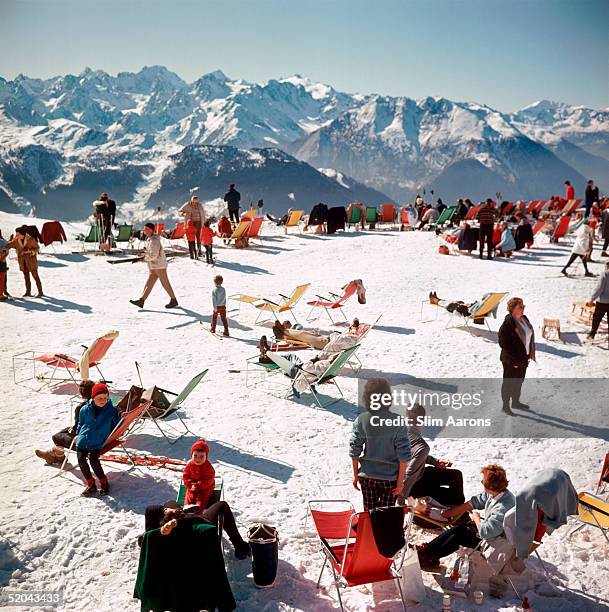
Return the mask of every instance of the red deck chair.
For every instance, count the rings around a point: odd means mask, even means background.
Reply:
[[[113,330],[96,340],[88,347],[82,344],[84,351],[80,357],[74,358],[65,354],[55,353],[47,353],[35,357],[33,351],[27,351],[13,356],[13,372],[15,383],[21,382],[16,380],[16,363],[20,360],[31,360],[34,366],[33,377],[39,380],[46,380],[48,384],[62,382],[71,381],[77,384],[74,374],[79,372],[82,380],[89,378],[89,368],[96,368],[102,380],[105,377],[98,366],[119,334]],[[36,375],[36,362],[41,362],[53,369],[49,377],[42,374]],[[64,370],[70,378],[58,378],[55,374]],[[30,358],[23,356],[27,354],[33,355]]]
[[[122,414],[122,418],[107,438],[101,450],[100,456],[100,460],[104,460],[103,455],[111,451],[120,446],[129,459],[133,466],[137,465],[124,445],[129,434],[137,427],[138,421],[142,420],[144,414],[150,406],[153,401],[149,400],[142,402],[137,406]],[[60,468],[59,477],[65,473],[65,467],[67,463],[69,453],[73,451],[77,440],[76,436],[67,450],[66,448],[65,458]]]
[[[376,223],[382,223],[389,224],[395,227],[396,213],[396,207],[392,204],[381,204],[381,213],[380,217]]]
[[[548,202],[549,201],[539,201],[536,206],[534,210],[535,212],[535,214],[539,214],[545,207]]]
[[[570,216],[566,215],[566,216],[561,217],[550,239],[550,242],[557,243],[559,239],[564,237],[567,233],[568,228],[571,220]]]
[[[537,205],[538,203],[538,201],[531,201],[527,207],[526,208],[526,212],[527,214],[531,214]]]
[[[400,571],[403,563],[412,524],[412,512],[406,529],[405,540],[406,544],[402,549],[399,562],[381,555],[375,542],[369,512],[356,513],[351,503],[345,500],[314,500],[309,503],[309,510],[319,539],[320,549],[324,562],[317,583],[318,589],[325,568],[329,563],[338,596],[340,608],[344,612],[340,589],[365,584],[371,584],[391,580],[396,582],[404,611],[406,607],[400,581]],[[336,511],[327,511],[315,509],[314,504],[342,508]],[[333,546],[331,540],[341,541]]]
[[[609,483],[609,451],[605,456],[599,479],[597,486],[596,492],[597,494],[605,492],[606,487]]]
[[[329,291],[331,298],[327,298],[323,296],[317,295],[318,300],[307,302],[307,305],[312,307],[306,321],[316,320],[323,313],[321,312],[316,316],[311,316],[316,308],[321,309],[328,315],[332,323],[335,324],[335,321],[332,316],[331,311],[336,310],[341,313],[346,322],[347,318],[344,312],[343,307],[346,302],[356,294],[357,290],[357,284],[355,281],[351,281],[344,287],[342,296]]]
[[[164,230],[164,223],[156,223],[154,229],[154,233],[160,235],[161,237]]]
[[[255,217],[251,222],[248,228],[247,233],[247,237],[250,239],[257,238],[261,239],[260,232],[262,224],[264,220],[264,217]]]
[[[501,241],[501,235],[502,233],[498,226],[495,226],[493,232],[492,242],[493,244],[493,248],[497,246]]]
[[[466,221],[473,220],[480,209],[482,207],[479,205],[475,205],[469,210],[464,219]]]
[[[512,202],[505,206],[505,207],[502,214],[505,216],[506,216],[512,213],[512,211],[516,208],[516,204],[513,202]]]
[[[171,235],[171,240],[178,240],[184,237],[185,235],[185,223],[183,222],[177,222],[175,227]]]

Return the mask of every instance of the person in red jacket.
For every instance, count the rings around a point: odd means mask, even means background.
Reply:
[[[206,220],[201,230],[201,240],[205,250],[206,259],[206,263],[214,265],[213,264],[212,248],[213,244],[213,237],[217,235],[210,226],[211,221]]]
[[[226,216],[222,216],[219,221],[218,226],[218,235],[223,238],[227,238],[231,236],[232,232],[232,226],[229,220]]]
[[[566,200],[569,201],[575,199],[575,195],[574,188],[571,184],[567,179],[564,183],[566,187]]]
[[[198,259],[197,253],[196,246],[197,229],[192,221],[188,220],[185,227],[185,233],[188,244],[190,256],[191,259]]]
[[[203,439],[199,439],[191,448],[191,460],[187,462],[183,475],[183,481],[186,488],[185,505],[198,504],[200,511],[204,511],[214,490],[215,484],[215,470],[208,460],[209,450],[208,443]]]

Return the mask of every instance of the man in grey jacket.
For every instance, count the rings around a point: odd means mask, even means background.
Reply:
[[[609,262],[606,262],[605,267],[599,278],[597,285],[587,305],[590,307],[595,306],[592,322],[591,330],[586,339],[587,342],[592,342],[594,339],[601,322],[606,315],[609,323]]]
[[[442,512],[446,518],[455,518],[466,512],[471,512],[471,517],[474,525],[460,524],[449,528],[427,544],[423,545],[418,549],[421,568],[425,570],[433,570],[439,567],[439,559],[453,553],[461,546],[475,549],[482,540],[491,541],[504,535],[503,521],[506,513],[515,506],[515,496],[507,489],[508,483],[505,471],[500,465],[492,464],[482,468],[481,472],[483,476],[482,481],[484,492],[471,498],[468,502]],[[476,511],[484,509],[484,518]]]
[[[151,292],[158,279],[170,298],[170,302],[164,306],[167,308],[174,308],[178,306],[178,303],[167,275],[167,262],[159,235],[155,234],[155,226],[151,223],[147,223],[144,228],[144,233],[147,237],[147,241],[144,254],[144,261],[148,264],[149,274],[142,295],[139,299],[129,301],[135,305],[143,309],[145,301]]]
[[[400,423],[393,424],[393,419],[400,420],[400,415],[390,412],[391,400],[391,387],[385,379],[369,379],[366,384],[363,393],[364,412],[360,413],[353,423],[349,453],[352,460],[353,476],[353,486],[357,489],[361,488],[365,510],[395,505],[397,495],[401,492],[405,473],[411,456],[410,447],[405,427]]]

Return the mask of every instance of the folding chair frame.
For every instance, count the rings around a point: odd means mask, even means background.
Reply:
[[[580,499],[578,503],[584,507],[589,515],[593,518],[596,524],[579,519],[579,515],[575,520],[580,524],[575,524],[571,530],[563,537],[568,538],[580,530],[587,526],[599,528],[605,540],[609,543],[609,528],[602,526],[599,521],[595,513],[598,512],[606,514],[603,510],[599,509]],[[600,496],[584,491],[585,494],[601,502],[607,502],[600,497]]]

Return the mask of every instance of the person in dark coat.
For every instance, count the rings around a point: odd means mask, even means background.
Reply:
[[[519,213],[517,214],[518,224],[515,234],[516,250],[522,250],[527,244],[531,245],[534,241],[534,239],[532,227],[526,215]]]
[[[605,257],[609,256],[608,250],[609,246],[609,207],[606,207],[601,214],[601,236],[604,241],[601,256]]]
[[[589,218],[591,210],[595,202],[598,202],[599,198],[599,192],[598,187],[594,186],[594,180],[588,180],[587,185],[585,192],[585,218]]]
[[[227,204],[229,213],[229,217],[232,222],[239,223],[240,198],[241,199],[240,193],[236,189],[234,184],[230,184],[228,192],[224,196],[224,200]]]
[[[520,401],[521,390],[529,361],[535,359],[535,340],[533,327],[529,320],[524,314],[524,304],[522,298],[516,297],[509,300],[507,306],[508,312],[498,332],[499,345],[501,349],[500,359],[503,365],[503,381],[501,391],[504,412],[509,415],[513,414],[511,409],[529,410],[529,406]]]
[[[39,450],[35,450],[35,454],[40,458],[45,460],[47,464],[61,464],[65,459],[64,448],[70,448],[75,437],[79,422],[79,416],[81,408],[91,399],[91,394],[94,383],[90,380],[82,380],[79,385],[79,392],[83,401],[75,406],[73,426],[62,429],[59,433],[53,434],[52,439],[55,446],[51,449],[47,451]]]

